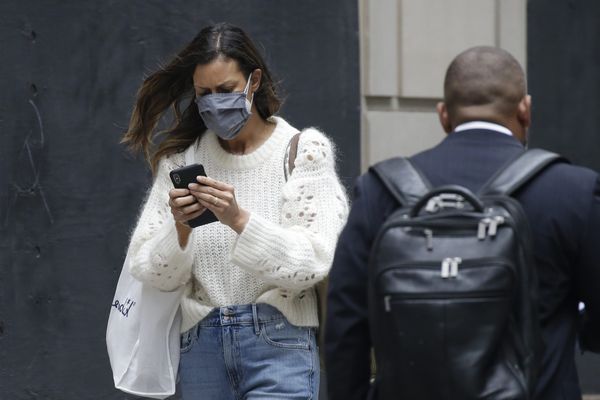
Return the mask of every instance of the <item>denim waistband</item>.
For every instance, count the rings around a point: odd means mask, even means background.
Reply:
[[[231,325],[254,325],[263,322],[270,322],[285,319],[284,315],[277,309],[269,304],[250,304],[226,306],[215,308],[204,318],[197,325],[201,327],[215,327]]]

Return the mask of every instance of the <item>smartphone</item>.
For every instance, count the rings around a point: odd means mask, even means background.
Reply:
[[[193,164],[172,170],[169,174],[175,188],[182,188],[187,189],[190,183],[198,183],[196,177],[200,175],[207,176],[204,167],[200,164]],[[192,228],[218,221],[218,219],[210,209],[206,209],[201,215],[186,222]]]

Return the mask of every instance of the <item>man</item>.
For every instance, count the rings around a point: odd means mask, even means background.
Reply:
[[[539,283],[539,311],[544,348],[536,393],[537,400],[581,399],[574,357],[578,333],[582,345],[593,351],[600,351],[600,183],[598,174],[588,169],[559,162],[549,167],[514,195],[521,204],[532,228],[534,253]],[[438,145],[409,159],[428,179],[434,187],[446,184],[458,184],[476,192],[498,169],[524,149],[530,124],[531,98],[527,95],[525,75],[517,61],[504,50],[488,47],[474,47],[458,55],[448,67],[444,84],[444,101],[438,104],[437,109],[441,125],[448,136]],[[326,340],[326,358],[330,400],[366,399],[370,388],[370,339],[367,306],[368,263],[371,247],[384,219],[400,206],[373,173],[366,173],[358,179],[355,188],[355,197],[347,225],[341,235],[330,275]],[[578,307],[580,301],[585,303],[585,318],[580,318]]]

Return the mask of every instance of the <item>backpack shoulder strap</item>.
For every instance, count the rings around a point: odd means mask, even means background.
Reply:
[[[408,159],[401,157],[397,157],[374,164],[370,169],[382,182],[387,189],[402,206],[414,205],[419,199],[430,191],[431,185],[428,181],[412,163]]]
[[[289,142],[286,150],[286,154],[284,158],[284,173],[286,182],[293,171],[295,165],[295,160],[297,156],[298,146],[300,138],[301,132],[298,132],[291,138]]]
[[[555,153],[540,149],[531,149],[520,153],[517,157],[510,161],[488,180],[488,182],[479,190],[479,195],[497,195],[502,194],[507,195],[511,195],[522,186],[531,180],[547,167],[558,162],[569,162],[568,160]]]

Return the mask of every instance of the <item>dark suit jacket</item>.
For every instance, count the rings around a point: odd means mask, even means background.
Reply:
[[[540,287],[540,315],[545,349],[537,396],[541,400],[581,398],[574,358],[579,321],[578,302],[585,301],[588,324],[586,329],[587,337],[595,340],[588,343],[598,351],[600,336],[600,195],[600,186],[598,174],[588,169],[561,163],[551,166],[514,195],[523,207],[531,226],[534,239],[534,251]],[[330,275],[326,339],[326,359],[330,400],[366,399],[369,388],[370,350],[371,345],[368,325],[367,300],[368,259],[371,245],[383,221],[398,205],[374,174],[366,173],[357,180],[354,200],[347,224],[341,235]],[[515,138],[494,131],[480,130],[469,130],[451,134],[437,146],[410,158],[434,186],[453,183],[465,186],[475,192],[504,164],[524,149]]]

